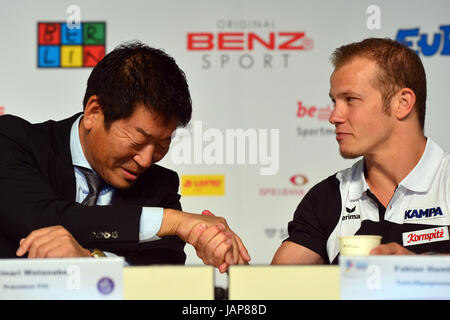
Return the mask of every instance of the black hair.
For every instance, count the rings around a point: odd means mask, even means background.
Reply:
[[[89,77],[83,103],[84,109],[91,95],[96,95],[104,115],[105,126],[107,130],[113,121],[131,116],[137,103],[143,103],[148,110],[156,113],[166,124],[176,120],[177,126],[185,126],[191,120],[192,106],[188,85],[183,71],[179,68],[174,59],[160,49],[152,48],[138,41],[121,44],[103,58],[94,68]]]

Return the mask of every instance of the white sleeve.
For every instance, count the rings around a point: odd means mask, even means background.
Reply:
[[[139,242],[155,241],[160,239],[157,234],[161,227],[163,215],[163,208],[157,207],[143,207],[141,216],[140,221],[139,238]]]

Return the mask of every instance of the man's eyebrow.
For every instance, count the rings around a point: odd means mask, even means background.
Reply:
[[[146,131],[139,127],[135,127],[136,131],[140,133],[146,137],[148,138],[152,138],[153,136],[150,134],[146,132]]]
[[[136,131],[140,133],[146,137],[146,138],[150,139],[154,139],[154,136],[153,135],[148,133],[143,129],[139,127],[135,127]],[[172,138],[172,136],[170,136],[168,137],[161,140],[163,141],[170,141]]]
[[[363,95],[361,94],[351,90],[346,91],[342,92],[341,92],[336,95],[338,97],[353,96],[357,96],[359,97]],[[332,100],[334,97],[331,93],[330,91],[329,96]]]

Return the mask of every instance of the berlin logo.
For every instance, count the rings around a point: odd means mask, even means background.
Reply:
[[[66,12],[69,14],[65,22],[38,22],[37,27],[38,42],[37,51],[37,68],[80,68],[93,67],[105,56],[105,45],[106,23],[95,21],[81,21],[81,9],[76,5],[69,5]]]

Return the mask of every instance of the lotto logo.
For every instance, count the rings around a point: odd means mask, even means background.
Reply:
[[[181,192],[182,196],[223,196],[225,193],[225,175],[182,175],[181,180]]]
[[[72,68],[93,67],[105,56],[105,38],[106,22],[86,22],[80,23],[78,28],[73,28],[73,26],[68,26],[65,22],[61,23],[57,22],[38,22],[38,68]]]

